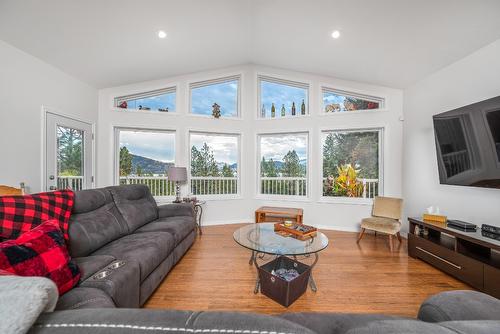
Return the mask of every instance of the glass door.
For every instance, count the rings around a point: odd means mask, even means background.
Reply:
[[[69,189],[76,191],[91,188],[93,183],[92,142],[93,138],[92,125],[88,123],[76,120],[51,113],[47,113],[46,122],[46,186],[46,190]]]

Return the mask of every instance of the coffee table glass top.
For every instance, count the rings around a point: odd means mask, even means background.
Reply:
[[[284,237],[274,232],[274,223],[256,223],[241,227],[234,232],[233,236],[235,241],[242,246],[256,252],[278,255],[302,255],[316,253],[326,248],[329,242],[328,238],[322,233],[318,231],[316,236],[303,241],[290,237]]]

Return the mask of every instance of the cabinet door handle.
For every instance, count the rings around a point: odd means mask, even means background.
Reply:
[[[416,249],[417,249],[435,258],[452,266],[456,268],[457,269],[461,270],[462,268],[462,267],[455,264],[449,261],[426,250],[422,248],[417,246]]]

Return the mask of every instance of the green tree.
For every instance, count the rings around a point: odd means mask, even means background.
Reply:
[[[137,165],[136,168],[136,175],[139,176],[143,176],[143,171],[141,166],[139,165]]]
[[[124,146],[120,148],[119,158],[120,162],[119,161],[120,172],[120,176],[127,176],[131,174],[132,172],[132,156],[127,148],[127,147]]]
[[[234,177],[234,172],[231,168],[227,163],[225,163],[222,168],[222,169],[221,173],[223,177]]]
[[[216,161],[214,157],[213,150],[209,147],[207,143],[204,143],[201,149],[199,151],[194,145],[191,150],[192,155],[191,162],[191,170],[192,176],[219,176],[219,169]]]
[[[288,177],[292,177],[303,176],[303,170],[300,164],[300,160],[295,150],[291,150],[293,151],[288,151],[288,153],[284,156],[283,161],[283,166],[281,170],[283,176]]]
[[[83,175],[82,164],[82,149],[83,145],[82,140],[83,140],[82,133],[80,130],[70,128],[58,127],[57,130],[58,164],[59,174],[67,176],[79,176]]]

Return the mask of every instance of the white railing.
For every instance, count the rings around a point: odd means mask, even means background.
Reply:
[[[470,169],[471,167],[470,162],[469,155],[467,150],[463,150],[444,154],[442,156],[443,161],[447,174],[447,178],[458,174]]]
[[[261,194],[283,195],[290,196],[305,196],[307,187],[307,179],[304,177],[261,177]]]
[[[217,195],[238,194],[238,177],[191,177],[191,193],[194,195]]]
[[[364,179],[358,178],[357,180],[363,184],[363,191],[360,197],[361,198],[373,198],[379,194],[379,180],[377,179]],[[325,182],[328,178],[323,178],[323,188],[325,188]]]
[[[57,188],[60,189],[70,189],[74,191],[78,191],[83,189],[83,176],[58,176],[57,179]]]
[[[131,184],[142,184],[147,185],[150,189],[153,196],[175,196],[175,183],[168,180],[166,176],[120,176],[120,185]]]

